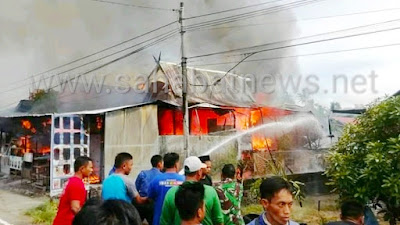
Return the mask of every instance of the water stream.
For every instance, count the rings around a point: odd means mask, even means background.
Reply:
[[[304,113],[300,114],[283,118],[279,121],[272,122],[265,124],[259,125],[251,128],[247,130],[241,131],[225,139],[201,155],[209,155],[223,146],[232,141],[245,135],[254,133],[260,131],[264,132],[267,137],[279,137],[296,129],[306,129],[311,131],[316,132],[322,135],[322,130],[318,121],[312,114]]]

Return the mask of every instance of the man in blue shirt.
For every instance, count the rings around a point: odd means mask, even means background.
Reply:
[[[106,178],[103,183],[102,192],[102,198],[105,200],[113,199],[116,200],[122,200],[126,202],[131,203],[134,198],[139,204],[147,203],[147,198],[142,198],[137,191],[133,182],[128,177],[131,171],[133,164],[133,158],[131,154],[124,152],[118,154],[115,159],[115,166],[116,168],[115,173]]]
[[[158,175],[160,175],[163,168],[163,160],[161,155],[154,155],[151,159],[152,169],[148,170],[144,170],[140,172],[136,180],[135,184],[140,196],[143,197],[148,197],[148,189],[152,180]],[[152,224],[153,219],[154,203],[150,202],[146,204],[140,205],[135,202],[134,203],[141,217],[142,221],[145,219],[147,220],[148,224]]]
[[[156,176],[161,174],[161,170],[163,169],[163,160],[161,155],[154,155],[151,159],[152,168],[149,170],[143,170],[139,173],[135,183],[140,196],[145,197],[149,196],[147,194],[149,186],[151,182]]]
[[[115,165],[114,165],[110,170],[108,174],[108,176],[109,176],[115,173],[116,168]]]
[[[281,177],[271,177],[264,180],[260,186],[261,201],[264,211],[259,217],[247,224],[248,225],[268,225],[272,224],[277,225],[300,225],[295,222],[290,220],[291,209],[293,202],[293,195],[291,191],[292,188],[290,184]]]
[[[169,189],[174,186],[179,186],[184,182],[185,178],[184,176],[177,174],[180,168],[179,155],[176,153],[167,153],[164,157],[164,163],[165,173],[158,175],[150,184],[148,191],[148,198],[153,199],[155,202],[154,210],[153,225],[159,225],[161,214],[163,204],[165,196]]]

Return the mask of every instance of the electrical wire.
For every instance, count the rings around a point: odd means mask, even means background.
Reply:
[[[131,7],[138,8],[151,9],[156,10],[171,11],[175,11],[175,9],[161,8],[156,7],[144,6],[130,4],[117,2],[101,0],[90,0],[92,1],[106,3],[110,4],[126,6]]]
[[[375,23],[359,26],[343,29],[329,32],[312,35],[298,38],[291,39],[280,41],[273,42],[252,46],[235,49],[217,52],[200,55],[199,55],[188,57],[187,56],[188,60],[196,58],[208,57],[211,56],[225,54],[233,52],[248,50],[255,48],[263,47],[271,45],[279,44],[287,42],[298,41],[298,40],[307,39],[312,37],[316,37],[324,35],[332,34],[347,31],[364,28],[371,27],[384,24],[400,21],[400,17],[396,19]]]
[[[71,81],[80,77],[86,75],[90,73],[98,70],[107,66],[123,59],[137,53],[155,45],[176,35],[178,32],[174,33],[172,33],[157,40],[140,48],[128,53],[113,60],[96,67],[77,76],[70,79],[69,81]],[[49,89],[53,89],[59,86],[61,86],[61,84],[57,84]]]
[[[103,49],[85,56],[61,65],[50,69],[45,71],[31,76],[31,78],[33,77],[37,77],[56,70],[69,65],[73,64],[77,62],[91,57],[109,50],[137,39],[162,29],[171,25],[178,22],[179,21],[174,21],[149,31],[142,34],[129,39]],[[9,84],[9,85],[18,84],[28,79],[22,79],[17,81],[16,81]],[[13,90],[15,89],[10,89]]]
[[[220,11],[215,12],[211,13],[205,14],[184,18],[184,20],[188,20],[192,19],[197,18],[208,16],[214,15],[222,13],[230,12],[243,9],[248,8],[254,7],[262,5],[269,4],[277,2],[283,1],[285,0],[277,0],[273,1],[270,1],[257,4],[245,6],[231,9]]]
[[[109,65],[125,58],[144,50],[157,44],[163,41],[175,36],[175,35],[180,32],[176,31],[176,33],[174,33],[164,36],[153,42],[142,47],[117,58],[113,60],[96,67],[85,72],[64,82],[69,82],[75,79],[77,79],[92,72],[96,71]],[[2,107],[3,109],[2,111],[6,110],[5,107],[7,107],[19,102],[19,100],[14,102],[13,102]],[[54,85],[54,86],[49,88],[49,90],[60,86],[64,83],[59,83],[61,84]]]
[[[293,58],[309,56],[322,55],[327,54],[331,54],[345,52],[349,52],[354,51],[371,49],[380,48],[390,47],[395,46],[399,46],[400,44],[400,43],[392,43],[394,44],[380,45],[376,46],[372,46],[357,48],[339,50],[333,51],[319,52],[307,54],[294,55],[288,56],[275,57],[256,59],[244,61],[240,62],[242,63],[246,63],[253,62],[265,61],[281,59],[289,58]],[[239,61],[229,61],[231,62],[226,62],[199,64],[194,64],[190,66],[206,66],[221,65],[228,64],[239,63]]]
[[[258,15],[261,13],[270,12],[270,11],[278,8],[282,8],[299,4],[300,3],[304,3],[313,1],[317,1],[315,0],[296,0],[298,1],[287,3],[282,5],[278,5],[261,9],[233,15],[221,18],[214,19],[202,22],[186,25],[185,28],[188,29],[206,25],[213,24],[218,22],[222,22],[232,20],[249,16]]]
[[[278,21],[265,23],[247,24],[231,26],[218,27],[210,28],[207,27],[190,30],[187,31],[191,32],[207,30],[228,29],[245,27],[260,26],[270,24],[279,24],[288,23],[299,22],[316,20],[323,19],[329,19],[333,18],[350,16],[366,14],[377,13],[387,11],[392,11],[399,10],[400,8],[390,8],[386,9],[376,10],[370,11],[356,12],[352,13],[336,15],[327,16],[310,18],[298,19],[282,21]]]
[[[214,86],[220,82],[223,78],[227,76],[228,73],[239,65],[248,58],[256,54],[263,52],[270,51],[287,48],[298,46],[301,46],[311,44],[320,43],[322,42],[335,40],[347,38],[351,37],[355,37],[363,35],[371,34],[376,33],[389,31],[396,30],[400,29],[400,27],[396,27],[394,28],[387,29],[376,31],[363,33],[361,34],[355,34],[346,36],[338,37],[327,39],[314,41],[297,44],[284,46],[273,48],[257,51],[253,52],[245,53],[246,56],[231,68],[231,69],[215,82],[214,82],[213,86]],[[201,85],[204,86],[206,85]]]
[[[72,94],[64,95],[57,99],[63,99],[69,96],[75,95],[73,94],[75,93],[70,93]],[[161,46],[166,46],[164,45],[168,44],[168,42],[164,42],[160,47],[163,48]],[[64,88],[63,90],[65,90]]]
[[[294,2],[283,5],[281,5],[270,7],[265,9],[257,10],[245,13],[235,15],[227,17],[216,19],[198,23],[185,26],[185,30],[188,30],[197,29],[209,26],[214,26],[237,21],[251,18],[253,17],[265,15],[278,12],[281,11],[295,8],[315,3],[323,1],[327,1],[325,0],[300,0],[295,2]]]
[[[41,81],[50,79],[56,76],[58,76],[77,69],[81,68],[104,59],[120,53],[130,49],[138,46],[147,42],[158,38],[159,37],[154,37],[150,39],[149,39],[134,45],[128,47],[113,53],[99,58],[86,63],[80,65],[63,71],[42,79],[39,79],[39,81],[34,81],[31,83],[25,84],[12,88],[9,89],[5,91],[0,92],[0,94],[6,93],[12,91],[16,90],[14,89],[22,88],[27,86],[34,85],[38,82],[42,82]],[[176,30],[172,30],[161,35],[162,36],[168,35],[171,34],[177,34],[178,32],[177,28]]]

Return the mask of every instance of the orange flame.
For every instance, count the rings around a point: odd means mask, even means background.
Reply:
[[[21,120],[22,126],[24,128],[30,130],[32,127],[32,125],[30,121],[28,120]]]
[[[261,115],[260,112],[256,111],[251,111],[250,116],[251,125],[254,126],[258,125],[261,121],[262,123],[261,119]]]
[[[43,154],[47,154],[50,153],[50,147],[42,147],[39,151],[39,153]]]
[[[23,149],[23,153],[26,153],[30,152],[31,148],[31,144],[30,139],[31,138],[23,136],[19,138],[21,145],[21,146]]]
[[[244,130],[248,129],[249,125],[247,118],[242,117],[244,118],[239,119],[237,123],[238,125],[238,129],[243,130]]]
[[[96,128],[100,130],[101,129],[103,125],[103,121],[101,117],[96,117]]]
[[[100,177],[98,175],[94,174],[91,175],[87,178],[85,178],[85,182],[91,184],[97,184],[101,182]]]
[[[257,135],[256,134],[252,136],[252,146],[253,150],[265,151],[266,150],[270,149],[272,146],[273,141],[269,138],[261,137],[263,136]]]

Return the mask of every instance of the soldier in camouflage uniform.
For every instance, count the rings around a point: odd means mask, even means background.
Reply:
[[[236,171],[234,165],[230,164],[226,164],[222,170],[222,182],[216,184],[215,188],[217,192],[221,205],[222,210],[224,215],[224,225],[243,225],[245,224],[240,210],[241,206],[241,202],[243,195],[243,185],[240,183],[234,180],[234,178]]]

